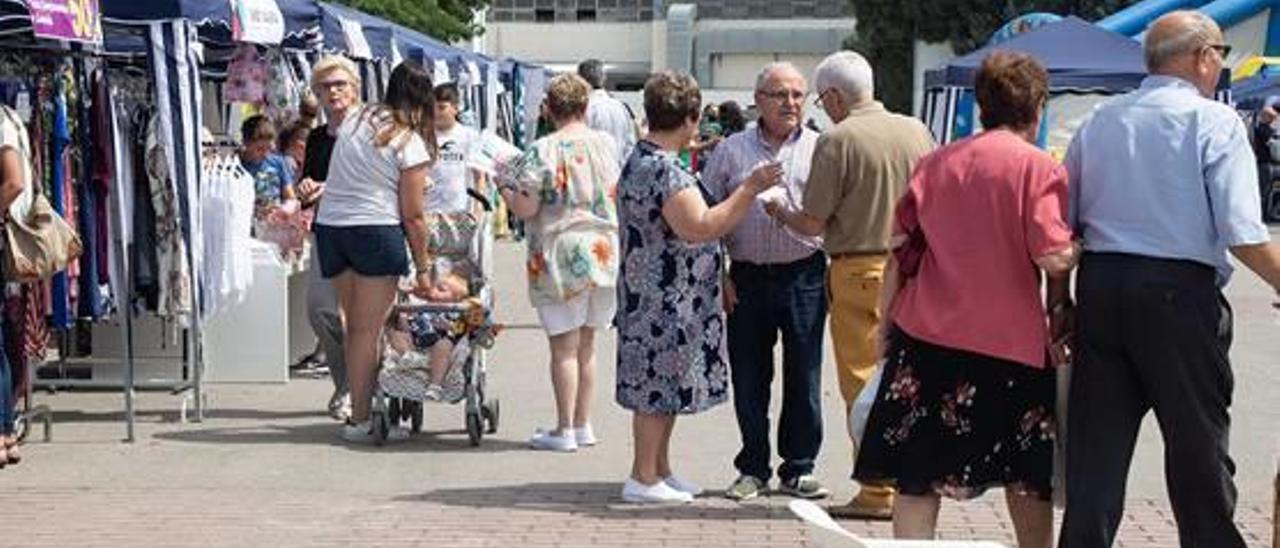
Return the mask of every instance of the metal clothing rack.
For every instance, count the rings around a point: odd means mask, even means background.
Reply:
[[[193,422],[203,422],[206,405],[206,396],[203,385],[203,362],[199,291],[200,277],[195,268],[195,260],[189,245],[186,259],[191,270],[191,282],[193,290],[193,309],[190,327],[184,330],[185,349],[182,379],[177,379],[139,383],[136,378],[136,360],[134,342],[134,308],[130,302],[135,291],[130,260],[133,246],[120,239],[110,237],[119,261],[119,272],[112,274],[122,276],[128,285],[120,304],[122,314],[121,333],[124,341],[123,358],[124,372],[122,382],[126,433],[124,442],[136,442],[136,394],[138,390],[168,390],[173,395],[183,395],[180,407],[180,421],[188,422],[188,407],[194,410]],[[42,365],[33,360],[28,363],[29,380],[24,400],[24,410],[19,418],[24,434],[29,434],[30,424],[38,419],[43,423],[44,441],[51,440],[51,410],[47,405],[32,405],[35,386],[39,384],[48,389],[88,387],[114,387],[118,384],[62,378],[41,381],[35,372]],[[122,227],[133,220],[122,218],[124,193],[116,192],[113,197],[116,201],[115,207],[108,208],[109,214],[116,216],[116,226]],[[60,345],[60,362],[65,368],[68,351],[63,330],[64,343]],[[112,113],[113,123],[121,123],[117,113]]]

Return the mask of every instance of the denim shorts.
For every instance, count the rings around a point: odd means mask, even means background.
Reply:
[[[376,225],[336,227],[316,224],[314,228],[316,237],[316,248],[322,276],[326,278],[336,277],[349,269],[360,275],[370,277],[399,277],[409,274],[409,260],[405,234],[400,225]]]

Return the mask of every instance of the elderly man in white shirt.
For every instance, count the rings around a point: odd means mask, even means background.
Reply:
[[[1233,520],[1236,497],[1228,439],[1233,382],[1229,353],[1232,339],[1232,312],[1221,291],[1232,275],[1231,255],[1274,287],[1280,287],[1280,251],[1261,222],[1257,175],[1244,124],[1232,108],[1212,100],[1229,49],[1216,22],[1197,11],[1177,11],[1157,19],[1145,37],[1146,60],[1150,74],[1139,89],[1103,104],[1078,132],[1065,158],[1070,188],[1069,219],[1086,249],[1076,282],[1079,299],[1077,349],[1069,394],[1066,507],[1059,548],[1098,548],[1112,545],[1124,508],[1127,473],[1144,415],[1154,410],[1164,440],[1167,484],[1182,547],[1244,548],[1245,543]],[[1057,299],[1064,304],[1053,310],[1055,329],[1065,321],[1069,301]]]
[[[589,98],[587,117],[587,124],[590,128],[607,133],[613,138],[617,146],[617,159],[620,167],[625,165],[638,140],[637,130],[633,116],[629,108],[621,101],[613,97],[604,89],[605,77],[603,64],[599,60],[589,59],[578,65],[577,73],[590,84],[593,90]]]

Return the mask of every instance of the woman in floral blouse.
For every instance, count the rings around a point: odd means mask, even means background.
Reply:
[[[591,87],[574,73],[554,77],[549,84],[544,106],[557,131],[535,142],[521,160],[516,182],[500,190],[512,213],[525,220],[528,252],[527,267],[530,297],[550,340],[552,381],[558,415],[556,427],[538,430],[531,440],[533,448],[560,451],[576,451],[578,447],[597,443],[589,421],[595,381],[595,331],[611,326],[616,308],[617,251],[618,227],[615,203],[619,169],[611,136],[588,128],[584,121]]]

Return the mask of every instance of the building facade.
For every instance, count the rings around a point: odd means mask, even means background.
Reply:
[[[561,70],[569,70],[583,59],[596,58],[606,63],[611,89],[637,89],[651,72],[668,68],[687,71],[695,75],[705,87],[717,89],[751,89],[758,68],[772,61],[789,61],[809,72],[824,56],[838,49],[845,38],[855,30],[848,0],[693,0],[677,2],[658,0],[493,0],[487,15],[484,49],[488,54],[528,59]]]

